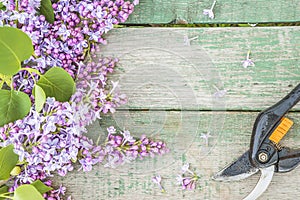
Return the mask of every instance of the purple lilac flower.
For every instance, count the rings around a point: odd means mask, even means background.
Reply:
[[[44,194],[43,197],[47,200],[61,200],[66,198],[64,198],[66,191],[66,187],[65,187],[62,185],[60,185],[58,189],[54,189]],[[48,181],[44,181],[44,184],[48,186],[48,187],[52,187],[53,189],[52,182],[51,180],[46,180]],[[71,200],[71,196],[69,196],[68,195],[67,200]]]
[[[117,107],[127,102],[125,95],[119,93],[114,86],[109,92],[107,89],[107,74],[112,73],[115,65],[118,60],[117,59],[103,58],[105,59],[100,59],[96,62],[92,62],[87,64],[81,63],[77,78],[77,91],[71,99],[71,102],[75,102],[80,105],[80,109],[74,108],[78,111],[75,115],[81,123],[85,125],[89,125],[93,121],[100,117],[100,113],[114,112]],[[79,117],[80,114],[83,117]]]
[[[26,93],[30,95],[34,85],[34,81],[37,80],[38,77],[35,75],[32,77],[28,71],[20,71],[14,76],[14,80],[13,85],[14,89],[25,92]]]
[[[214,136],[210,135],[210,132],[206,132],[208,133],[201,133],[200,139],[201,137],[204,141],[206,146],[208,146],[209,142],[209,138],[213,137]]]
[[[183,174],[187,172],[194,174],[189,170],[190,165],[189,164],[189,163],[185,163],[181,168],[182,175]]]
[[[38,179],[44,180],[55,172],[62,176],[73,170],[73,163],[77,161],[81,164],[81,169],[85,171],[90,171],[95,164],[102,163],[107,167],[115,167],[139,158],[163,154],[169,151],[166,146],[162,141],[154,141],[148,138],[144,135],[139,139],[133,138],[129,131],[125,130],[117,134],[115,128],[111,127],[108,128],[108,137],[105,146],[100,146],[94,145],[92,140],[88,139],[85,135],[87,125],[100,118],[100,113],[104,113],[108,112],[102,108],[108,104],[115,108],[126,101],[117,92],[115,83],[112,90],[106,90],[107,75],[113,71],[116,60],[107,58],[101,59],[97,63],[82,64],[77,78],[77,91],[71,98],[70,102],[61,103],[52,98],[48,98],[42,111],[38,113],[32,108],[28,116],[23,119],[7,124],[0,128],[0,146],[6,146],[13,143],[15,147],[15,153],[19,155],[20,162],[24,163],[21,173],[15,179],[15,185],[31,182]],[[117,93],[118,98],[114,98]]]
[[[41,2],[41,0],[28,0],[28,3],[29,7],[37,9],[38,8],[40,8]],[[23,3],[25,2],[24,0]]]
[[[16,178],[16,182],[19,184],[32,182],[37,179],[44,179],[56,171],[59,175],[64,176],[68,172],[73,170],[73,162],[79,161],[84,171],[90,171],[92,166],[103,161],[105,154],[104,148],[93,144],[93,142],[83,135],[86,131],[85,127],[97,119],[100,119],[100,113],[104,112],[103,107],[108,103],[114,108],[127,101],[124,99],[120,99],[116,90],[112,91],[106,87],[107,75],[112,72],[117,60],[105,58],[86,65],[82,63],[77,80],[77,91],[71,98],[70,102],[61,103],[52,98],[48,98],[42,111],[38,114],[33,108],[25,118],[3,126],[0,130],[0,146],[6,146],[13,143],[15,147],[15,153],[19,155],[20,161],[25,163],[22,171]],[[27,79],[20,79],[25,83]],[[119,98],[114,98],[116,94]]]
[[[162,179],[160,175],[155,175],[157,176],[152,177],[152,181],[156,184],[157,184],[161,191],[161,192],[165,193],[166,192],[162,185],[161,186],[161,181]]]
[[[156,155],[161,155],[167,153],[169,150],[164,142],[160,141],[156,141],[152,140],[144,135],[143,135],[138,139],[131,136],[129,131],[121,131],[119,135],[114,131],[112,132],[113,128],[111,127],[107,129],[109,133],[105,144],[106,162],[105,167],[109,167],[114,168],[127,162],[130,162],[138,158],[142,159],[146,157],[152,157]]]
[[[198,177],[185,177],[178,175],[177,180],[179,185],[180,184],[182,187],[182,189],[187,190],[185,189],[190,190],[194,190],[196,187],[196,183],[198,179]]]
[[[190,46],[191,45],[191,41],[198,39],[198,36],[196,36],[192,38],[188,38],[188,36],[186,35],[184,35],[184,46]]]
[[[250,66],[255,66],[255,64],[250,58],[251,51],[248,51],[247,54],[246,60],[242,61],[242,64],[244,68],[248,68]]]
[[[210,19],[214,19],[215,16],[214,15],[213,9],[214,9],[216,2],[216,0],[215,0],[212,5],[210,9],[205,9],[203,10],[203,14],[208,16]]]
[[[213,96],[216,98],[220,98],[224,97],[227,93],[227,90],[225,89],[221,90],[219,90],[214,93]]]
[[[196,173],[192,172],[189,168],[190,167],[189,163],[187,163],[182,166],[181,171],[182,172],[180,176],[179,174],[176,179],[178,184],[182,186],[182,189],[186,190],[192,190],[196,188],[196,184],[199,179],[199,177]]]
[[[139,4],[139,0],[134,0],[133,3],[133,5],[138,5]]]
[[[7,25],[17,27],[27,33],[32,38],[35,54],[40,58],[30,58],[31,62],[37,59],[43,59],[47,67],[39,65],[31,66],[41,71],[43,71],[50,67],[57,66],[62,67],[75,78],[77,72],[79,63],[83,61],[88,53],[96,51],[96,43],[100,43],[107,44],[102,35],[112,29],[114,24],[126,21],[128,17],[133,11],[135,5],[123,0],[111,1],[107,0],[91,1],[56,1],[53,5],[55,16],[55,20],[53,24],[49,24],[46,20],[44,16],[38,16],[36,11],[40,6],[40,0],[20,0],[17,11],[15,7],[15,3],[10,1],[5,3],[6,7],[5,11],[0,10],[0,25]]]

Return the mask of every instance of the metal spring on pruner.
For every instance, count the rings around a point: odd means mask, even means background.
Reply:
[[[272,142],[273,144],[276,148],[276,149],[280,151],[281,150],[284,148],[283,145],[282,145],[279,143]]]

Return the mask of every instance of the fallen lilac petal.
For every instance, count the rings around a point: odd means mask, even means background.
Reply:
[[[255,66],[255,64],[251,59],[247,59],[243,61],[242,64],[244,68],[247,68],[251,66],[251,67]]]

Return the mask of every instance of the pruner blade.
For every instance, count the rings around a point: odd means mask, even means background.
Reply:
[[[248,150],[234,162],[227,166],[222,170],[215,174],[212,178],[213,180],[220,181],[236,181],[241,180],[247,178],[252,175],[258,172],[259,171],[258,168],[254,167],[251,163],[250,161],[249,150]]]
[[[249,195],[242,200],[256,200],[268,187],[272,179],[274,173],[275,167],[276,166],[272,165],[269,167],[260,169],[261,173],[260,179],[259,180],[255,187]]]
[[[249,152],[250,151],[246,151],[244,154],[235,161],[229,165],[227,166],[222,170],[215,174],[212,178],[217,181],[236,181],[244,179],[258,172],[259,171],[261,171],[261,175],[259,180],[255,187],[249,195],[242,200],[255,200],[266,190],[270,183],[272,179],[275,170],[275,166],[273,165],[270,166],[266,168],[257,168],[252,165],[250,161]]]

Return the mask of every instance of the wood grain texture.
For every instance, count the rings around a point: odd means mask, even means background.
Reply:
[[[211,7],[213,0],[168,0],[170,1],[162,0],[140,0],[140,4],[136,7],[134,12],[126,23],[131,24],[139,24],[172,23],[179,23],[183,20],[189,23],[255,23],[278,22],[295,22],[300,21],[300,1],[296,0],[291,0],[287,1],[283,0],[274,0],[270,1],[260,0],[250,1],[228,0],[224,1],[218,0],[214,10],[215,15],[215,19],[212,20],[202,14],[203,10]]]
[[[123,129],[123,123],[119,119],[131,118],[132,123],[126,126],[133,134],[138,136],[142,132],[157,139],[163,139],[167,142],[170,149],[170,153],[161,157],[134,162],[115,169],[109,169],[102,166],[97,166],[90,172],[74,171],[64,178],[56,177],[56,184],[62,183],[68,186],[68,193],[72,195],[75,200],[85,200],[130,199],[134,200],[143,199],[151,199],[176,200],[180,199],[201,200],[205,199],[212,200],[224,200],[241,199],[245,196],[252,190],[259,178],[259,173],[243,181],[228,183],[211,181],[211,176],[216,172],[235,159],[243,152],[249,148],[249,142],[253,123],[258,113],[254,112],[206,112],[174,111],[160,112],[156,117],[150,112],[133,111],[129,112],[118,111],[114,116],[106,116],[101,122],[101,127],[96,122],[91,128],[89,126],[90,134],[97,138],[99,134],[105,137],[104,127],[115,125]],[[300,182],[300,168],[297,168],[291,172],[283,174],[275,174],[271,183],[267,191],[258,200],[263,200],[298,199],[300,192],[299,186]],[[180,186],[176,185],[176,177],[180,172],[182,164],[187,162],[191,163],[191,168],[195,170],[201,177],[195,191],[182,191]],[[296,123],[284,139],[284,143],[290,147],[299,147],[300,143],[300,134],[299,136],[300,122],[299,113],[292,113],[287,116]],[[151,181],[152,175],[159,174],[163,177],[162,184],[167,192],[162,194],[158,187]],[[201,133],[206,133],[210,131],[212,136],[207,146],[201,137]]]
[[[106,116],[99,122],[94,123],[89,129],[89,136],[95,140],[100,137],[100,141],[104,140],[106,134],[104,129],[112,125],[122,129],[129,129],[135,137],[145,133],[151,137],[165,141],[170,149],[170,153],[161,157],[139,161],[114,169],[107,169],[100,165],[95,167],[92,171],[87,173],[74,171],[64,178],[56,177],[56,184],[62,183],[69,188],[68,192],[76,200],[124,199],[169,200],[189,199],[194,200],[221,200],[242,199],[252,190],[259,178],[259,173],[243,181],[229,183],[215,182],[210,179],[213,174],[235,159],[248,149],[253,123],[259,111],[274,104],[299,83],[300,72],[299,67],[300,40],[299,27],[277,27],[263,28],[255,27],[253,28],[204,28],[182,29],[152,28],[136,29],[132,28],[118,29],[111,32],[107,35],[108,45],[103,47],[98,55],[119,57],[120,61],[112,80],[119,80],[121,86],[120,90],[128,96],[128,104],[121,107],[113,116]],[[299,184],[300,167],[289,173],[275,175],[271,184],[260,200],[298,199],[300,193]],[[176,183],[176,177],[180,172],[180,167],[188,161],[201,177],[196,190],[192,191],[183,191]],[[295,124],[284,140],[284,144],[290,147],[300,147],[300,121],[299,112],[292,112],[288,116],[294,120]],[[255,62],[255,67],[244,69],[241,64],[250,48],[252,52],[251,57]],[[167,192],[163,194],[151,180],[154,174],[160,174],[163,178],[162,183]],[[184,45],[184,38],[186,34],[189,38],[199,37],[188,46]],[[214,97],[215,91],[227,89],[227,94],[220,98]],[[200,134],[208,132],[212,135],[207,145]],[[296,111],[300,109],[297,105]]]
[[[180,28],[176,29],[166,28],[127,28],[114,30],[107,35],[108,45],[102,47],[100,54],[104,56],[114,56],[121,59],[116,73],[112,79],[120,81],[121,91],[128,96],[128,104],[121,109],[148,109],[152,110],[161,109],[194,110],[261,110],[277,102],[299,83],[300,71],[300,62],[299,58],[300,52],[300,27],[253,27],[249,28],[194,28],[188,29]],[[251,50],[251,57],[256,67],[242,68],[242,61],[246,59],[247,50]],[[214,93],[218,90],[227,89],[227,94],[222,98],[215,98]],[[185,34],[190,38],[199,37],[192,41],[190,46],[184,46],[184,38]]]

